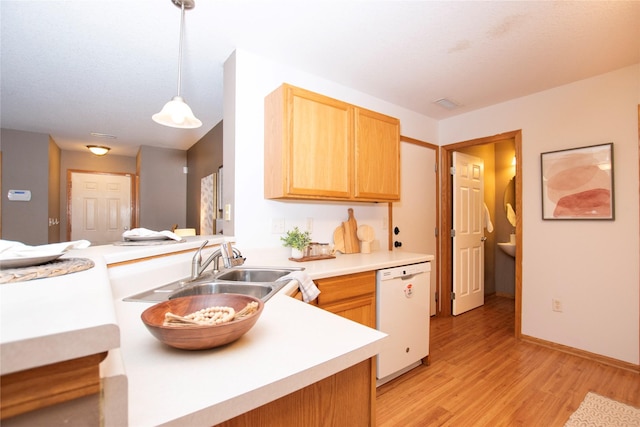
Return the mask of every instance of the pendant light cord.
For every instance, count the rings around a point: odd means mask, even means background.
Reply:
[[[185,11],[184,0],[181,3],[181,17],[180,30],[179,53],[178,75],[177,94],[179,96],[181,96],[181,69],[182,63],[183,47],[184,25]]]

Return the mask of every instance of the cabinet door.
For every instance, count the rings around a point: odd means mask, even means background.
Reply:
[[[358,199],[384,200],[395,201],[400,200],[400,127],[399,120],[385,115],[364,109],[356,108],[355,115],[355,177],[354,197]]]
[[[351,172],[353,130],[353,108],[348,104],[297,88],[288,88],[288,133],[289,139],[286,152],[288,165],[288,193],[293,195],[308,196],[324,196],[334,198],[349,198],[351,193],[349,177]]]
[[[375,318],[375,271],[364,272],[322,279],[318,279],[315,281],[321,292],[317,299],[319,307],[341,316],[373,328],[375,328],[376,323]]]
[[[332,304],[321,307],[325,310],[374,329],[376,328],[375,311],[375,298],[370,297],[345,301],[340,303]]]

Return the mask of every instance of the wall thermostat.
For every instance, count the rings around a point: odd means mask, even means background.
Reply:
[[[31,191],[29,190],[9,190],[8,195],[8,199],[11,201],[30,201],[31,199]]]

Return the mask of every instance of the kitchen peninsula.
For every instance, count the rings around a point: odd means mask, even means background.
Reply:
[[[104,425],[212,425],[228,421],[232,426],[234,417],[282,403],[288,404],[289,412],[301,417],[305,409],[296,394],[300,390],[313,393],[334,393],[352,386],[369,394],[360,403],[348,394],[335,400],[338,404],[334,411],[315,413],[325,420],[351,420],[363,413],[370,415],[355,422],[366,426],[373,422],[375,390],[371,393],[372,358],[379,350],[384,334],[287,296],[295,290],[295,282],[268,301],[256,326],[238,341],[222,348],[193,352],[183,351],[164,346],[150,335],[140,320],[140,315],[150,304],[121,301],[124,297],[189,275],[191,257],[205,237],[196,236],[181,244],[130,247],[107,245],[74,251],[70,256],[91,258],[97,265],[90,270],[61,277],[0,285],[2,332],[0,346],[3,375],[91,354],[108,352],[108,357],[99,365],[102,384]],[[247,259],[247,265],[304,267],[313,279],[317,279],[431,260],[433,256],[396,252],[375,252],[371,254],[338,255],[335,259],[295,264],[277,250],[245,249],[238,245]],[[39,309],[57,307],[55,319],[38,309],[26,322],[15,322],[20,315],[33,307],[34,299]],[[223,242],[221,236],[208,236],[211,246]],[[360,413],[343,409],[360,404]],[[208,254],[216,248],[208,246]]]

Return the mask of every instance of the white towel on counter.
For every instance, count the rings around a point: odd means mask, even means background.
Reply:
[[[307,303],[317,298],[320,293],[320,291],[307,273],[303,271],[294,271],[278,279],[278,281],[289,280],[295,280],[298,282],[300,291],[301,291],[303,297],[303,301]]]
[[[487,206],[485,202],[484,207],[484,220],[483,222],[485,227],[490,234],[493,231],[494,227],[491,221],[490,214]]]
[[[4,259],[25,258],[51,256],[64,253],[65,252],[72,249],[83,249],[89,247],[91,243],[86,240],[81,240],[34,246],[29,246],[17,241],[0,240],[0,260]]]
[[[125,231],[122,235],[125,240],[129,237],[147,237],[151,238],[156,237],[164,237],[175,240],[179,241],[183,238],[172,232],[167,230],[159,231],[155,231],[144,228],[135,228],[130,230]]]

